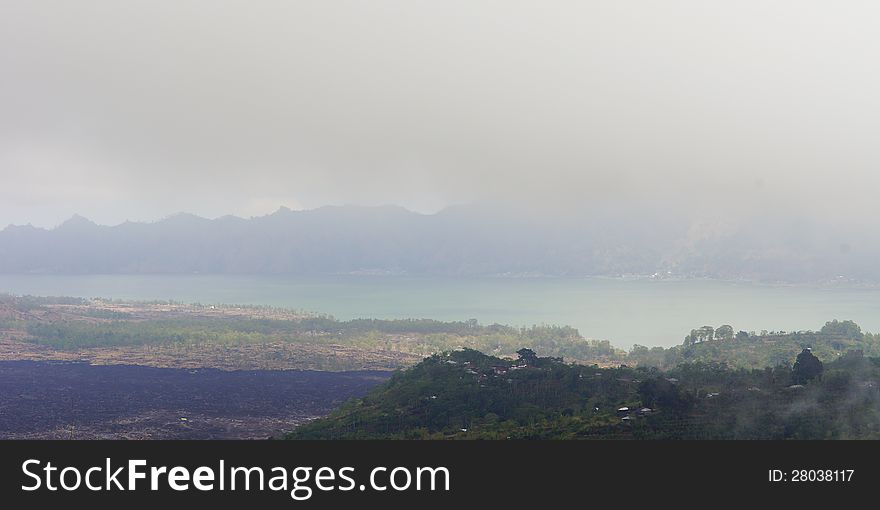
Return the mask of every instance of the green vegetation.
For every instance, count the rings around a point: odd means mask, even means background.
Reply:
[[[518,346],[526,344],[556,355],[577,359],[613,358],[620,355],[607,341],[592,341],[581,338],[573,328],[550,326],[537,326],[519,329],[496,325],[486,326],[462,322],[445,322],[422,320],[365,320],[339,321],[329,318],[312,318],[295,321],[237,318],[216,319],[183,318],[142,321],[120,320],[105,322],[71,321],[47,322],[26,322],[25,328],[32,342],[60,349],[153,345],[157,346],[214,344],[225,345],[258,344],[276,341],[321,344],[336,344],[390,350],[399,350],[426,356],[436,351],[467,347],[478,348],[501,355],[512,355]]]
[[[93,302],[71,298],[45,298],[0,296],[0,331],[17,331],[23,341],[59,350],[74,351],[82,349],[139,347],[176,348],[255,346],[281,343],[314,346],[342,346],[368,353],[387,351],[422,357],[449,350],[471,348],[501,356],[514,356],[516,349],[525,345],[552,355],[580,361],[619,363],[627,353],[611,346],[608,340],[585,340],[576,329],[566,326],[537,325],[525,328],[515,328],[498,324],[482,325],[475,320],[445,322],[427,319],[399,319],[393,320],[359,319],[340,321],[331,317],[263,307],[185,305],[165,302],[147,303]]]
[[[829,321],[819,331],[777,332],[737,332],[731,325],[705,326],[692,330],[680,345],[669,348],[634,345],[628,353],[614,347],[606,340],[585,339],[575,327],[542,325],[520,328],[496,324],[483,325],[474,320],[445,322],[427,319],[358,319],[342,321],[330,317],[267,307],[185,305],[171,302],[129,303],[62,298],[16,297],[0,295],[0,331],[17,331],[23,341],[55,349],[73,351],[81,349],[143,347],[196,349],[207,346],[226,347],[278,344],[325,347],[342,346],[365,353],[390,352],[423,358],[435,353],[467,348],[502,357],[514,357],[517,349],[526,346],[542,354],[584,364],[641,366],[670,370],[684,363],[722,363],[739,368],[760,368],[790,363],[805,348],[809,347],[820,359],[832,360],[851,350],[860,350],[867,356],[880,356],[880,335],[865,333],[852,321]]]
[[[705,362],[722,362],[734,367],[759,368],[791,363],[795,356],[805,348],[810,348],[820,359],[833,360],[851,350],[858,350],[869,356],[880,357],[880,335],[864,333],[855,322],[834,320],[828,322],[818,331],[748,333],[743,331],[733,334],[733,327],[723,326],[716,329],[708,326],[692,330],[681,345],[666,349],[657,347],[653,348],[635,345],[628,355],[625,363],[636,365],[671,369],[682,363]]]
[[[292,439],[434,439],[451,438],[474,439],[569,439],[584,438],[681,439],[809,439],[880,438],[880,360],[853,351],[822,367],[809,351],[803,351],[797,362],[814,368],[803,372],[788,366],[751,370],[731,368],[724,364],[692,362],[663,373],[655,368],[604,368],[566,364],[555,358],[541,358],[526,348],[517,360],[500,359],[470,349],[432,356],[408,371],[397,373],[390,381],[362,399],[351,400],[328,417],[306,424],[287,436]]]
[[[413,368],[396,372],[389,382],[364,398],[350,401],[327,418],[303,426],[290,436],[299,438],[880,438],[880,340],[851,321],[829,321],[818,331],[745,333],[727,325],[692,329],[681,345],[670,348],[634,346],[629,353],[613,348],[608,341],[586,340],[574,327],[541,325],[527,328],[480,324],[475,320],[446,322],[424,319],[387,320],[359,319],[347,321],[268,307],[183,305],[178,303],[124,303],[63,298],[24,298],[0,296],[0,355],[20,360],[28,351],[36,359],[89,359],[101,363],[144,363],[159,366],[340,370]]]

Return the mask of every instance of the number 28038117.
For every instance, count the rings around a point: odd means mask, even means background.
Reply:
[[[794,469],[787,472],[776,469],[771,469],[768,473],[768,480],[772,482],[851,482],[855,469]]]

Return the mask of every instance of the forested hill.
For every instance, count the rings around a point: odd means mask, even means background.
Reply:
[[[575,276],[632,274],[680,277],[700,277],[786,281],[880,281],[880,267],[873,262],[880,256],[880,244],[855,232],[783,220],[745,222],[734,227],[696,221],[677,214],[634,212],[623,206],[582,216],[551,219],[482,207],[453,207],[428,216],[396,207],[345,207],[297,211],[282,208],[270,215],[248,219],[229,216],[211,220],[182,213],[157,222],[100,226],[78,215],[50,231],[29,226],[9,226],[0,232],[0,273],[67,273],[90,274],[138,273],[287,274],[428,274],[432,275]]]
[[[381,438],[414,439],[666,439],[880,439],[880,360],[852,352],[825,364],[806,349],[789,366],[739,371],[714,363],[687,363],[665,373],[653,368],[603,368],[566,364],[556,358],[538,358],[532,350],[522,349],[518,360],[499,359],[469,349],[430,357],[412,369],[399,373],[366,397],[350,401],[327,417],[304,425],[288,436],[292,439],[358,439]]]
[[[623,362],[631,365],[650,366],[668,369],[683,363],[706,362],[724,363],[732,367],[743,368],[757,368],[788,364],[803,348],[810,348],[818,356],[826,360],[834,360],[849,351],[860,351],[867,356],[880,357],[880,335],[863,332],[858,324],[852,321],[835,319],[827,322],[819,331],[808,330],[789,332],[781,331],[737,332],[729,325],[722,325],[716,328],[705,326],[692,330],[680,345],[668,348],[634,345]]]

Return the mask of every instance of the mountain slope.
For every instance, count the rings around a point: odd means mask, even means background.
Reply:
[[[398,375],[365,397],[349,401],[326,418],[303,425],[287,437],[291,439],[813,439],[880,439],[880,360],[853,352],[824,365],[804,350],[797,360],[814,359],[820,372],[809,373],[784,367],[736,371],[719,364],[687,363],[667,372],[644,368],[603,368],[565,364],[553,358],[539,358],[526,349],[517,361],[505,360],[467,350],[434,356]]]
[[[529,215],[526,209],[513,212],[480,207],[453,207],[432,215],[417,214],[398,207],[343,207],[296,211],[282,208],[270,215],[248,219],[228,216],[210,220],[182,213],[154,223],[125,223],[114,226],[99,226],[77,215],[53,230],[11,226],[0,232],[0,273],[66,273],[81,274],[148,273],[279,274],[424,274],[454,276],[580,276],[633,274],[666,276],[797,281],[857,280],[880,281],[880,268],[874,262],[880,254],[880,244],[854,233],[779,219],[745,222],[733,226],[696,222],[678,214],[634,212],[623,206],[578,217],[544,218]]]

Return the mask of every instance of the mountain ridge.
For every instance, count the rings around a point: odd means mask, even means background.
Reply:
[[[753,221],[719,227],[671,213],[632,212],[623,207],[582,216],[547,218],[527,213],[468,206],[451,207],[432,214],[417,213],[398,206],[329,206],[296,211],[282,207],[270,214],[247,219],[228,215],[213,219],[182,212],[154,222],[126,222],[110,226],[97,224],[77,214],[53,229],[11,225],[0,231],[0,273],[117,274],[397,274],[453,276],[537,275],[563,277],[644,275],[656,277],[695,277],[792,282],[831,281],[880,281],[880,269],[872,262],[880,256],[880,244],[870,237],[821,225],[799,223],[796,218]]]

